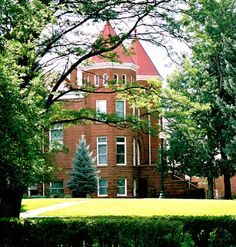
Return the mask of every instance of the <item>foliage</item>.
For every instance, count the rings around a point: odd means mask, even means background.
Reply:
[[[73,161],[72,171],[70,172],[71,178],[68,183],[68,189],[69,187],[72,191],[72,195],[75,197],[86,197],[87,194],[90,194],[97,191],[97,173],[96,168],[94,164],[95,159],[92,157],[92,153],[89,152],[89,145],[86,144],[86,140],[84,136],[85,135],[82,135],[78,146],[76,151],[74,160]]]
[[[189,101],[208,105],[210,109],[202,111],[189,111],[189,105],[186,104],[182,105],[174,102],[172,106],[166,105],[167,110],[171,108],[176,110],[177,114],[174,114],[169,126],[171,130],[171,134],[170,145],[168,149],[167,154],[171,163],[175,163],[181,170],[190,175],[205,176],[213,182],[213,178],[223,174],[225,179],[225,198],[231,198],[230,183],[230,176],[234,175],[235,171],[235,152],[232,148],[234,145],[236,132],[235,105],[235,96],[233,82],[236,78],[235,67],[235,39],[235,34],[233,27],[236,19],[235,12],[235,1],[224,1],[209,0],[205,1],[188,1],[185,13],[181,21],[183,29],[189,36],[188,43],[192,50],[192,55],[182,63],[181,69],[169,79],[169,84],[172,89],[187,97]],[[184,118],[182,112],[188,112]]]
[[[141,217],[98,217],[84,218],[75,219],[67,218],[40,218],[20,220],[12,219],[0,219],[0,229],[3,237],[0,240],[0,245],[5,246],[14,246],[18,245],[29,246],[59,246],[129,246],[151,246],[205,246],[234,246],[236,243],[235,233],[236,227],[236,222],[234,218],[230,217],[199,217],[195,218],[185,217],[153,217],[149,218]]]
[[[156,43],[160,43],[160,37],[157,33],[167,33],[167,29],[171,30],[174,22],[172,8],[176,1],[163,0],[157,1],[135,1],[112,0],[92,1],[34,0],[30,1],[10,0],[1,0],[0,5],[0,79],[1,86],[0,101],[1,106],[0,110],[1,124],[0,130],[2,159],[1,166],[0,216],[18,216],[20,202],[23,193],[28,186],[36,181],[37,176],[39,181],[47,179],[48,170],[50,173],[53,169],[45,163],[44,146],[47,146],[47,135],[43,135],[53,124],[64,121],[79,124],[86,118],[84,113],[85,109],[76,109],[78,114],[67,112],[63,117],[60,115],[61,105],[60,101],[61,97],[73,91],[84,92],[84,96],[95,93],[94,89],[86,85],[80,88],[75,88],[65,82],[69,81],[68,77],[75,68],[93,56],[109,54],[125,40],[132,37],[132,32],[139,26],[148,38],[147,30],[150,26],[155,27]],[[98,33],[94,33],[94,26],[99,26],[101,22],[112,20],[117,24],[120,31],[117,36],[96,39]],[[160,20],[161,25],[152,20],[154,16]],[[96,116],[92,115],[89,121],[97,121]],[[12,209],[13,205],[17,205],[16,209]],[[124,21],[130,24],[124,26]],[[14,201],[15,193],[18,199]],[[113,119],[113,123],[118,122]]]

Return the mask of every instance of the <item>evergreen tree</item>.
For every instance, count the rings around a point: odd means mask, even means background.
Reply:
[[[94,165],[94,158],[92,157],[92,153],[89,152],[89,145],[86,145],[86,141],[84,135],[82,135],[78,146],[75,154],[75,158],[73,162],[72,172],[70,172],[71,178],[69,182],[68,181],[68,186],[72,191],[72,195],[75,197],[86,197],[86,195],[97,191],[97,173],[96,169]]]

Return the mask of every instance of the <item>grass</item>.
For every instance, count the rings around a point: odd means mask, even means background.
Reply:
[[[22,201],[21,212],[23,212],[36,209],[39,208],[45,207],[53,205],[58,204],[65,202],[68,202],[69,199],[55,198],[37,198],[33,199],[23,199]],[[73,199],[73,201],[80,201],[83,199]]]
[[[127,215],[132,216],[155,216],[172,215],[201,216],[206,215],[210,216],[231,215],[236,216],[236,200],[232,201],[226,200],[202,200],[186,199],[188,200],[180,199],[151,199],[23,199],[23,208],[28,210],[60,203],[67,202],[81,201],[82,203],[78,205],[66,207],[64,208],[46,212],[39,216],[59,216],[72,217],[110,215],[119,216],[123,216]]]

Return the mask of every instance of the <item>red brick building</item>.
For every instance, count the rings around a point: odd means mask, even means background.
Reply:
[[[51,194],[60,193],[69,194],[72,192],[67,188],[67,184],[70,177],[68,173],[71,169],[76,146],[79,142],[81,135],[85,135],[86,142],[90,145],[90,149],[96,157],[96,165],[100,173],[98,181],[98,190],[95,196],[100,197],[158,197],[160,190],[160,177],[156,170],[156,162],[158,158],[159,138],[148,134],[142,134],[129,129],[121,129],[109,126],[102,123],[96,122],[85,125],[79,125],[62,129],[58,128],[52,129],[49,136],[51,141],[57,141],[62,143],[69,148],[69,152],[65,154],[61,152],[57,154],[56,163],[60,167],[60,171],[56,175],[57,179],[50,184],[50,190]],[[106,84],[112,81],[123,84],[135,81],[141,84],[147,84],[147,80],[151,78],[161,79],[161,76],[139,41],[136,39],[131,43],[132,50],[131,55],[126,55],[124,51],[126,49],[121,45],[115,49],[119,62],[110,62],[98,56],[92,58],[89,64],[82,68],[82,80],[95,86],[97,92],[108,92],[112,89],[106,88]],[[133,114],[140,115],[140,110],[134,107],[130,107],[126,101],[118,98],[116,93],[102,93],[98,94],[94,93],[85,97],[71,94],[64,97],[64,105],[71,109],[92,108],[103,113],[114,114],[121,116]],[[176,178],[171,174],[167,174],[164,179],[164,185],[165,191],[168,197],[183,197],[187,192],[187,182]],[[101,35],[106,38],[109,35],[116,35],[114,30],[108,22],[104,28]],[[77,82],[77,69],[72,74],[70,80],[73,84]],[[151,125],[156,124],[158,120],[158,116],[149,120]]]

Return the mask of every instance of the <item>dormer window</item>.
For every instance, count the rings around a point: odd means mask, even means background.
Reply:
[[[114,80],[116,84],[118,84],[118,80],[119,80],[118,74],[114,74]]]
[[[94,75],[94,84],[95,86],[99,86],[99,75],[95,74],[97,75]]]
[[[125,86],[126,82],[126,74],[122,74],[122,82]]]
[[[102,79],[102,84],[105,85],[107,84],[107,74],[103,74]]]

